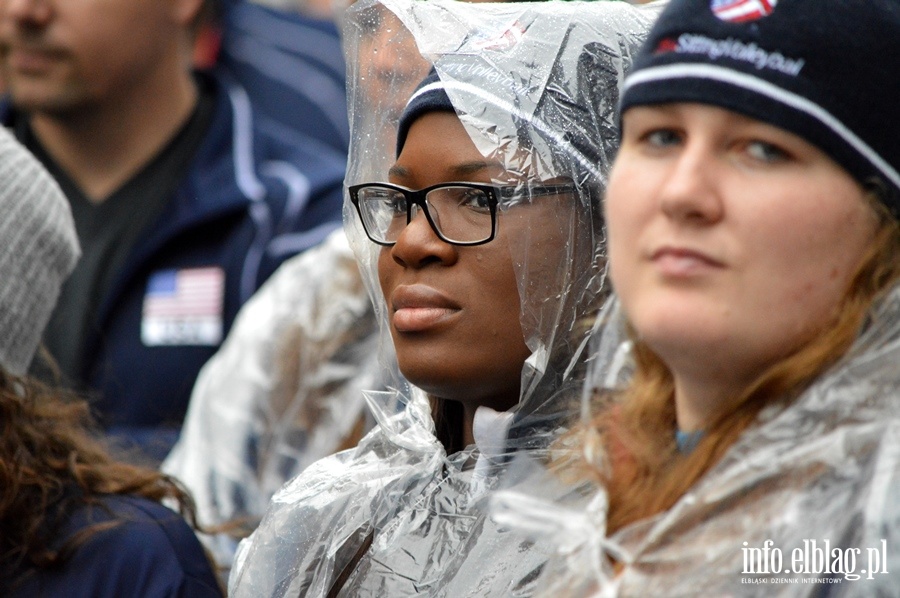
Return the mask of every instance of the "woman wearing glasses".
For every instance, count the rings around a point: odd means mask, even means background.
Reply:
[[[366,141],[382,139],[379,105],[359,106],[367,73],[358,73],[351,119],[355,132],[348,175],[347,230],[382,324],[385,365],[396,362],[404,378],[395,380],[390,391],[367,396],[378,426],[354,449],[316,463],[278,492],[255,535],[241,546],[229,585],[233,596],[332,595],[364,596],[524,594],[547,556],[540,547],[495,527],[485,516],[486,499],[515,456],[541,456],[563,428],[583,383],[583,353],[590,324],[605,292],[600,193],[617,140],[613,115],[620,79],[653,14],[621,3],[516,6],[385,2],[405,25],[396,35],[413,36],[436,70],[411,96],[401,117],[395,147],[370,146]],[[347,39],[353,40],[377,4],[362,1],[349,10]],[[536,67],[545,56],[555,56],[553,63]]]
[[[405,378],[432,398],[439,439],[450,454],[474,443],[473,426],[476,411],[482,407],[505,413],[518,403],[522,365],[531,352],[523,338],[518,310],[503,307],[518,305],[519,292],[508,241],[534,222],[545,222],[543,245],[566,245],[561,225],[553,222],[574,203],[575,184],[538,184],[512,180],[500,161],[485,160],[471,141],[436,75],[428,78],[402,117],[398,159],[388,174],[392,183],[365,183],[348,189],[369,239],[380,246],[377,277],[387,304],[390,331],[400,368]]]
[[[900,441],[900,148],[896,102],[900,89],[897,65],[884,57],[900,55],[900,4],[891,0],[851,3],[829,0],[812,3],[786,0],[750,5],[702,0],[674,0],[661,15],[625,84],[622,102],[622,145],[610,177],[606,202],[610,275],[632,342],[635,372],[619,391],[603,392],[600,409],[580,438],[590,465],[587,477],[602,481],[592,512],[565,520],[563,568],[548,575],[548,595],[575,595],[658,596],[791,595],[896,596],[900,587]],[[573,550],[572,529],[582,529],[583,550]]]

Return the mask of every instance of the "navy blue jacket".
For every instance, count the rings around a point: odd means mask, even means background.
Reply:
[[[211,126],[186,176],[158,220],[141,236],[100,307],[96,329],[103,331],[87,341],[86,366],[81,379],[98,394],[95,406],[100,420],[111,433],[139,446],[152,456],[162,459],[174,442],[187,407],[193,383],[202,365],[214,354],[219,344],[146,346],[142,340],[142,313],[151,277],[196,268],[220,268],[225,277],[221,317],[223,339],[242,305],[284,260],[318,243],[341,223],[342,185],[346,157],[322,143],[263,116],[251,103],[247,92],[226,69],[218,69],[207,78],[214,91],[215,105]],[[8,109],[4,121],[9,123],[12,116]]]
[[[254,105],[282,124],[316,138],[333,147],[342,155],[346,154],[349,141],[349,127],[347,114],[345,65],[338,32],[333,21],[314,19],[298,13],[271,8],[243,0],[226,0],[221,3],[224,10],[222,20],[223,38],[218,64],[231,72],[244,84]]]
[[[97,532],[75,550],[71,557],[59,567],[33,571],[14,589],[10,598],[219,598],[223,595],[211,565],[193,531],[177,513],[149,500],[126,496],[109,496],[103,500],[102,506],[84,507],[72,515],[60,534],[60,544],[88,526],[109,521],[119,521],[118,525],[107,530]]]

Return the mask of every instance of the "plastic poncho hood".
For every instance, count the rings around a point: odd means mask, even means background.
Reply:
[[[519,295],[519,318],[530,355],[523,366],[520,401],[509,414],[480,409],[475,422],[476,445],[449,456],[437,440],[427,396],[398,377],[386,391],[365,394],[378,425],[356,448],[317,462],[277,493],[259,529],[241,545],[229,585],[233,596],[336,595],[370,596],[523,594],[547,556],[539,547],[497,529],[485,516],[486,499],[513,453],[541,453],[563,429],[576,404],[584,375],[584,355],[590,326],[606,292],[604,246],[600,198],[617,144],[616,111],[619,87],[657,12],[617,2],[595,3],[477,4],[362,0],[347,10],[344,34],[350,79],[351,150],[346,185],[384,181],[396,155],[397,120],[412,91],[434,67],[469,137],[484,156],[498,162],[517,181],[568,180],[575,187],[571,197],[549,213],[526,205],[499,210],[499,226],[516,217],[515,234],[506,234]],[[377,262],[381,247],[369,241],[349,200],[345,204],[345,227],[381,324],[381,360],[387,371],[395,365],[385,303],[378,281]],[[541,202],[522,185],[524,204]]]

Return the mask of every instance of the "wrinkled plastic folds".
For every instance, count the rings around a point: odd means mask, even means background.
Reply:
[[[355,260],[342,230],[338,230],[319,246],[286,262],[243,308],[224,345],[204,367],[195,386],[180,439],[162,466],[163,471],[183,481],[195,498],[199,521],[208,526],[236,521],[251,530],[258,524],[273,494],[288,480],[314,461],[354,444],[367,420],[362,390],[381,386],[381,366],[376,358],[377,324]],[[230,566],[237,543],[230,532],[203,537],[221,567]]]
[[[552,210],[513,207],[499,213],[499,227],[516,222],[505,230],[520,295],[520,320],[531,355],[523,366],[520,402],[509,414],[480,409],[475,420],[476,445],[449,456],[436,438],[427,396],[397,378],[386,391],[365,393],[378,426],[355,448],[318,461],[276,493],[260,527],[239,548],[229,585],[231,596],[497,596],[530,594],[534,578],[549,555],[543,547],[494,525],[486,516],[487,499],[513,454],[542,455],[575,415],[584,377],[584,359],[590,327],[606,293],[601,195],[618,140],[616,112],[619,86],[656,13],[621,2],[578,3],[476,4],[440,1],[362,0],[347,10],[344,30],[350,93],[351,150],[346,185],[385,180],[396,155],[397,119],[413,89],[434,65],[469,136],[486,157],[502,162],[513,180],[544,181],[560,178],[574,182],[575,193]],[[367,239],[349,201],[345,203],[345,227],[373,301],[381,331],[381,357],[386,365],[393,359],[384,300],[378,285],[376,263],[380,248]]]
[[[575,506],[535,498],[528,485],[497,493],[492,502],[492,516],[497,522],[528,532],[536,541],[553,545],[554,556],[537,582],[539,596],[897,596],[900,591],[900,422],[900,284],[874,307],[866,326],[849,352],[787,407],[768,407],[707,474],[668,511],[624,528],[609,536],[605,534],[606,494],[601,487],[568,489],[584,497]],[[623,318],[614,299],[602,317],[604,323],[593,351],[590,381],[598,387],[618,387],[628,379],[628,359],[623,359]],[[599,463],[602,456],[590,455],[588,460]],[[610,557],[621,565],[614,571]],[[544,483],[535,476],[530,485]],[[579,443],[577,450],[592,443]]]

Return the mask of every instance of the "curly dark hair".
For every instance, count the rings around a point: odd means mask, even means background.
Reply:
[[[181,514],[196,530],[197,526],[193,501],[183,487],[175,480],[154,470],[121,462],[113,458],[102,440],[87,403],[75,395],[49,387],[31,378],[14,376],[0,369],[0,588],[11,589],[30,574],[61,564],[93,534],[116,525],[109,522],[90,527],[59,545],[58,532],[74,512],[85,505],[100,505],[103,495],[127,495],[141,497],[157,502],[170,498],[177,505]]]

